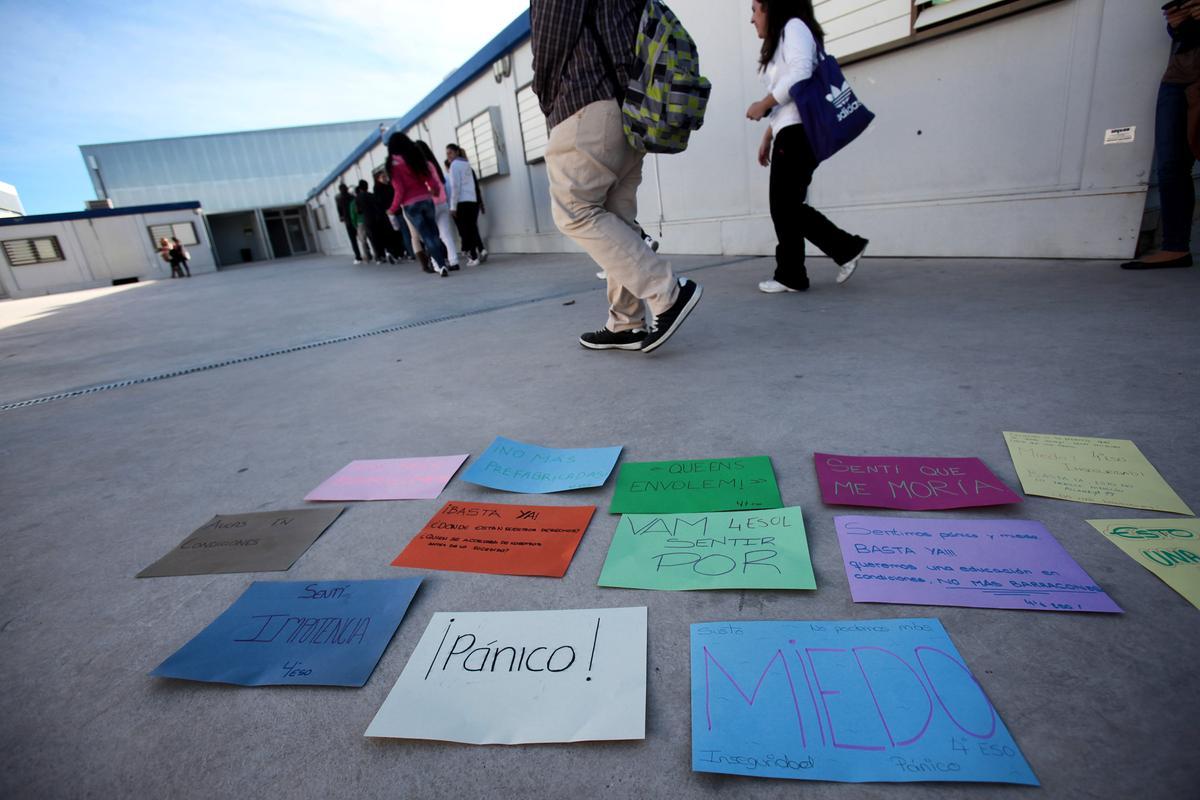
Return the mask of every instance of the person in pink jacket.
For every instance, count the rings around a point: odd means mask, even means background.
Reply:
[[[394,228],[403,223],[397,215],[401,209],[416,229],[434,263],[434,270],[443,277],[447,277],[449,260],[446,248],[439,236],[434,202],[435,186],[440,187],[435,164],[426,159],[414,142],[402,132],[395,132],[388,138],[387,146],[394,199],[388,211],[389,218]]]
[[[459,254],[454,234],[449,208],[449,200],[447,192],[445,176],[430,147],[426,142],[419,140],[414,143],[429,162],[433,164],[437,179],[436,186],[430,185],[433,191],[436,216],[436,220],[441,240],[446,247],[449,260],[449,270],[454,271],[459,270]]]

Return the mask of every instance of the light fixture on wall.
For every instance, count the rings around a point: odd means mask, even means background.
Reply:
[[[493,64],[493,74],[496,84],[500,83],[512,74],[512,61],[511,54],[506,54]]]

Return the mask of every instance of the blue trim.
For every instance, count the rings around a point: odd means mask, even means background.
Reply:
[[[111,217],[164,212],[180,210],[192,210],[202,207],[198,200],[172,203],[123,207],[37,215],[8,218],[0,218],[0,227]]]
[[[488,68],[503,55],[513,50],[531,35],[530,13],[527,9],[469,60],[449,76],[435,89],[389,128],[384,134],[385,138],[393,132],[407,129]],[[332,184],[348,169],[381,140],[377,132],[368,137],[319,184],[307,195],[305,202],[311,200]]]

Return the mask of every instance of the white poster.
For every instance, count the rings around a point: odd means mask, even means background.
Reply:
[[[606,609],[496,612],[442,612],[435,614],[400,676],[366,732],[365,736],[441,740],[477,744],[512,744],[645,739],[647,616],[646,607]]]

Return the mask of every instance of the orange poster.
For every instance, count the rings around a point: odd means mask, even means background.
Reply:
[[[448,502],[426,525],[393,562],[392,566],[511,575],[563,577],[595,510],[595,506],[539,506],[460,502]]]

